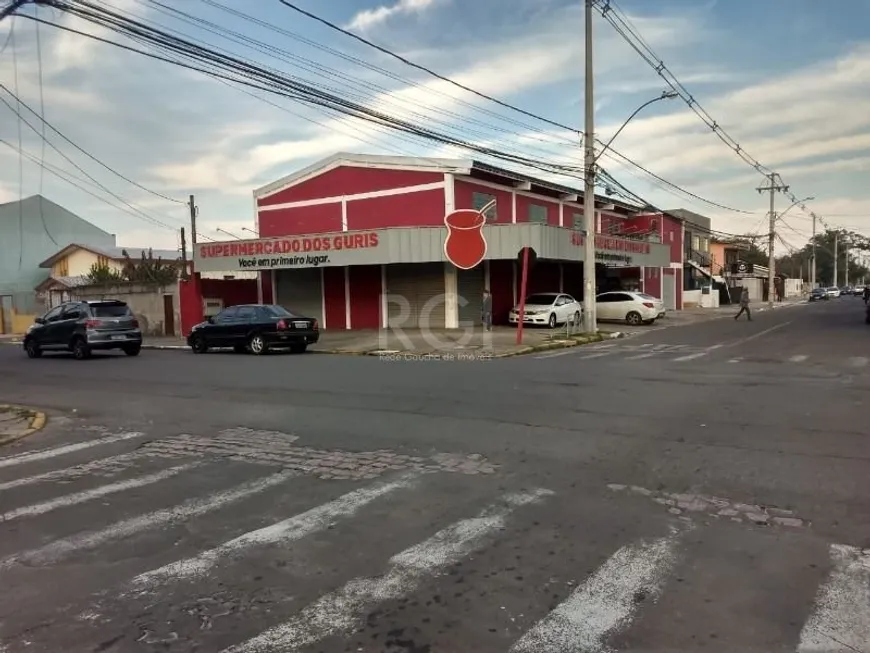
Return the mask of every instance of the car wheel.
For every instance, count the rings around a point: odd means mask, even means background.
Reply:
[[[573,318],[573,322],[575,326],[579,325],[581,321],[581,314],[579,311],[575,312]]]
[[[267,352],[267,346],[265,340],[261,334],[254,334],[249,337],[247,348],[253,355],[261,355]]]
[[[557,323],[557,319],[555,313],[551,313],[549,317],[548,324],[551,329],[556,327]]]
[[[300,343],[298,344],[294,344],[290,346],[290,351],[295,354],[301,354],[306,352],[307,348],[307,343]]]
[[[133,356],[138,356],[141,350],[141,345],[134,345],[128,346],[123,349],[124,353],[128,356],[135,357]]]
[[[84,360],[91,357],[91,351],[86,342],[83,338],[76,338],[72,344],[72,350],[74,357],[78,360]]]
[[[33,339],[28,339],[25,343],[24,347],[28,357],[31,358],[38,358],[42,356],[42,351]]]
[[[627,314],[626,319],[627,324],[635,326],[641,324],[643,320],[642,321],[642,316],[637,312],[633,311]]]
[[[196,336],[191,339],[191,348],[194,353],[198,354],[202,354],[207,353],[208,347],[205,340],[200,336]]]

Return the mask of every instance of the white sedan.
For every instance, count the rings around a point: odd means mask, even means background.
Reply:
[[[564,324],[571,322],[576,324],[580,321],[582,313],[582,304],[570,295],[562,293],[536,293],[526,297],[523,324],[546,325],[553,329],[559,324]],[[509,320],[510,324],[519,324],[519,304],[510,311]]]
[[[596,298],[597,320],[614,321],[623,321],[631,325],[651,324],[657,319],[665,316],[666,312],[663,302],[659,299],[644,293],[624,291],[612,291],[599,294]]]

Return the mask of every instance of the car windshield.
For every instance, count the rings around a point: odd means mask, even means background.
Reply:
[[[555,294],[534,294],[526,297],[526,304],[541,305],[549,305],[553,303],[557,295]]]
[[[297,317],[297,316],[283,307],[279,305],[267,305],[263,307],[267,312],[276,317]]]
[[[128,305],[124,304],[91,304],[91,310],[94,317],[103,318],[112,318],[123,317],[131,315],[131,312]]]

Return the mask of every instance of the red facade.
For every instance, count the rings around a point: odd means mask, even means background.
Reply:
[[[381,327],[382,286],[381,266],[350,266],[348,270],[350,295],[350,328],[357,329],[376,329]]]
[[[280,191],[257,200],[258,206],[264,206],[314,200],[318,199],[368,193],[424,184],[441,182],[445,179],[443,173],[406,170],[393,170],[352,166],[342,166],[324,172]]]
[[[444,224],[445,203],[443,188],[426,191],[348,201],[346,206],[348,231],[359,230],[415,226],[440,226]]]
[[[259,211],[258,216],[259,233],[261,237],[266,237],[318,233],[339,232],[343,230],[342,219],[342,209],[340,201],[335,203],[311,205],[302,207],[287,208]]]
[[[323,288],[325,309],[324,322],[324,329],[347,329],[346,318],[345,273],[342,267],[323,267]]]
[[[479,193],[493,196],[496,200],[496,223],[509,224],[513,222],[512,195],[510,191],[492,188],[481,184],[476,184],[462,180],[455,180],[454,185],[454,201],[456,209],[474,209],[474,194]]]

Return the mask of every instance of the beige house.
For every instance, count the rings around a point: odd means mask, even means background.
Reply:
[[[104,249],[91,246],[73,243],[65,247],[41,263],[39,267],[50,269],[50,274],[36,289],[38,295],[44,302],[45,306],[49,308],[70,300],[75,294],[74,289],[89,285],[88,274],[94,265],[105,266],[114,271],[121,271],[126,260],[124,251],[134,260],[141,258],[142,254],[148,252],[149,248],[117,247]],[[176,262],[181,266],[180,253],[174,250],[161,250],[151,249],[153,257],[158,258],[165,262]]]

